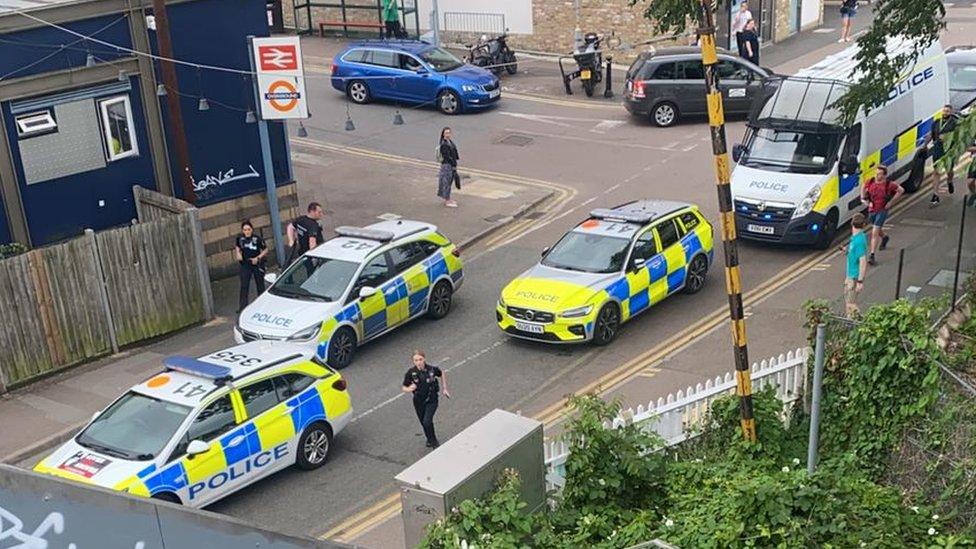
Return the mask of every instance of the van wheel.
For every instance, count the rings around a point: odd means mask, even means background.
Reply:
[[[327,357],[327,363],[334,368],[338,369],[342,369],[348,366],[352,361],[355,354],[357,344],[355,332],[346,325],[335,332],[329,342]]]
[[[367,104],[371,99],[371,94],[368,87],[365,82],[359,80],[355,80],[350,82],[347,88],[347,95],[355,104]]]
[[[827,249],[833,241],[837,230],[838,220],[838,214],[836,210],[830,210],[824,223],[824,227],[814,245],[815,248],[821,250]]]
[[[670,102],[662,102],[655,106],[651,114],[652,121],[659,127],[669,127],[675,125],[679,118],[679,112],[677,106]]]
[[[446,281],[442,280],[434,286],[429,297],[427,316],[434,320],[438,320],[447,316],[451,307],[453,290],[450,284]]]
[[[151,496],[151,499],[154,499],[171,503],[179,505],[182,505],[182,501],[180,499],[176,494],[169,492],[162,492]]]
[[[320,421],[308,426],[303,432],[299,440],[297,448],[296,467],[305,470],[313,470],[323,465],[329,457],[333,440],[333,434],[329,425]]]
[[[614,340],[617,335],[621,323],[620,310],[615,303],[609,303],[601,308],[596,318],[594,329],[593,343],[599,346],[603,346],[608,344]]]

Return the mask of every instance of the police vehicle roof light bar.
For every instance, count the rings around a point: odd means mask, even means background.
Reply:
[[[346,226],[340,226],[335,229],[336,234],[340,236],[365,239],[383,242],[390,242],[395,238],[395,234],[391,232],[387,231],[365,228]]]
[[[233,379],[232,373],[230,368],[225,366],[214,364],[190,357],[179,355],[167,357],[163,360],[163,364],[168,370],[177,371],[214,380],[215,383],[219,385],[224,383]]]
[[[590,211],[590,216],[597,219],[610,219],[643,224],[648,223],[656,218],[658,214],[652,211],[620,211],[603,208],[598,208]]]

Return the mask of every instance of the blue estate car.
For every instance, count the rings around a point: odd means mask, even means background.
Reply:
[[[420,41],[404,40],[371,40],[353,43],[335,57],[331,69],[331,81],[334,88],[345,93],[356,104],[365,104],[372,100],[389,100],[413,103],[433,103],[445,114],[456,114],[463,111],[485,108],[500,100],[500,80],[488,70],[465,63],[446,50]]]

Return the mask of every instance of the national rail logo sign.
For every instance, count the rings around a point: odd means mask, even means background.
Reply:
[[[268,38],[253,38],[251,48],[251,52],[256,72],[257,95],[260,106],[260,117],[265,120],[309,118],[305,88],[301,49],[298,37],[270,37]]]

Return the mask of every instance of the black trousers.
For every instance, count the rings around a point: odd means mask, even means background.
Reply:
[[[418,399],[413,399],[413,403],[415,411],[423,429],[426,440],[428,444],[436,444],[437,440],[434,427],[433,418],[438,406],[438,399],[436,398],[426,401]]]
[[[258,296],[265,291],[264,271],[258,266],[252,265],[248,262],[240,265],[240,270],[239,274],[240,282],[239,311],[243,310],[247,305],[249,301],[249,295],[250,281],[253,276]]]
[[[746,57],[746,50],[744,42],[743,33],[741,32],[736,32],[735,34],[738,53],[740,57]]]
[[[401,24],[399,20],[395,21],[385,21],[385,38],[401,38]]]

